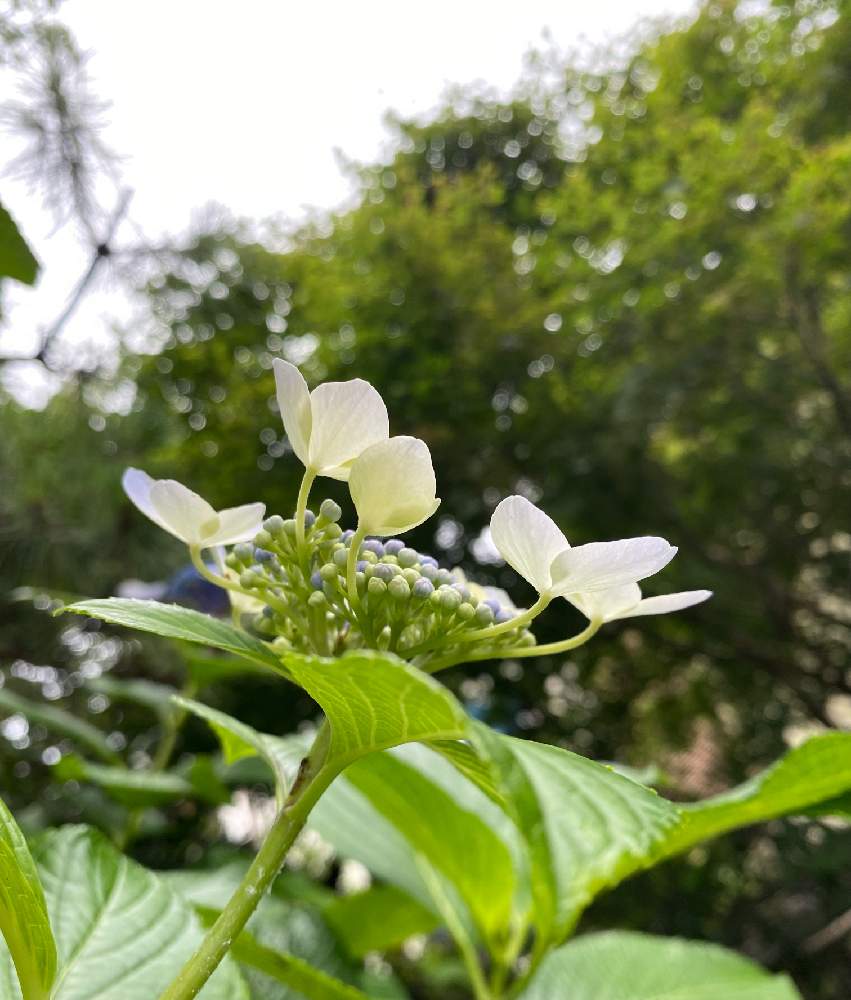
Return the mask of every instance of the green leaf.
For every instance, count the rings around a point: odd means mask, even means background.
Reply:
[[[0,203],[0,278],[9,277],[29,285],[34,284],[39,268],[38,262],[20,232],[8,211]]]
[[[229,797],[221,785],[212,789],[208,782],[202,781],[196,782],[178,773],[128,769],[123,767],[107,767],[90,763],[74,755],[67,755],[55,766],[54,771],[61,779],[85,781],[100,787],[119,803],[132,808],[163,805],[180,799],[197,798],[216,804],[227,801]]]
[[[84,683],[87,689],[106,695],[111,701],[128,701],[148,708],[162,719],[170,717],[176,710],[171,698],[176,692],[176,688],[141,678],[126,678],[108,674],[98,677],[89,679]]]
[[[262,733],[226,714],[189,698],[174,695],[174,703],[207,722],[219,739],[226,763],[231,764],[247,757],[258,756],[268,764],[276,786],[279,803],[285,799],[297,775],[299,766],[308,748],[308,740],[303,736],[278,737]]]
[[[56,974],[57,959],[56,950],[41,883],[23,835],[5,804],[0,801],[0,928],[8,950],[6,954],[6,989],[10,996],[14,995],[13,974],[8,962],[9,954],[13,961],[24,1000],[47,1000]]]
[[[120,757],[110,748],[105,734],[96,727],[55,705],[30,700],[4,687],[0,691],[0,708],[11,714],[20,714],[30,721],[42,724],[54,733],[66,736],[107,763],[119,763]]]
[[[681,818],[677,808],[651,790],[616,773],[610,768],[556,747],[478,731],[499,767],[518,824],[528,842],[539,935],[559,941],[571,930],[584,908],[601,890],[652,864]]]
[[[151,1000],[162,993],[201,941],[202,929],[191,908],[156,875],[119,854],[101,834],[85,827],[69,826],[39,836],[33,851],[39,869],[59,955],[59,969],[50,1000]],[[226,960],[199,995],[202,1000],[249,1000],[248,991],[232,961]],[[17,994],[10,986],[8,953],[0,954],[0,1000],[16,1000]]]
[[[324,711],[330,723],[332,737],[328,756],[344,766],[366,753],[399,745],[407,742],[464,739],[468,734],[469,720],[460,705],[446,688],[429,676],[392,654],[369,651],[353,651],[333,660],[287,653],[285,659],[293,679],[305,689]]]
[[[508,846],[478,814],[462,805],[463,795],[453,796],[430,777],[394,754],[384,753],[369,756],[349,767],[345,778],[367,797],[372,805],[403,835],[416,854],[426,858],[431,866],[451,881],[464,901],[484,941],[492,941],[501,937],[509,926],[517,883],[515,867]]]
[[[145,600],[109,598],[84,601],[64,607],[63,611],[89,616],[114,624],[167,637],[210,646],[229,652],[284,676],[289,676],[280,659],[268,644],[223,621],[187,608]]]
[[[391,885],[376,885],[364,891],[336,898],[324,908],[323,915],[350,955],[360,958],[370,952],[383,952],[398,946],[413,935],[430,933],[439,923],[437,916],[406,893]]]
[[[736,828],[782,816],[809,813],[842,815],[847,813],[849,803],[847,794],[851,788],[851,733],[831,732],[813,737],[788,753],[774,765],[743,784],[713,798],[681,807],[682,819],[680,824],[667,840],[665,855],[676,853],[694,844]]]
[[[726,1000],[800,1000],[800,996],[787,977],[771,975],[752,962],[720,947],[675,939],[664,939],[628,932],[611,932],[583,936],[551,953],[544,961],[530,983],[520,995],[519,1000],[549,1000],[569,996],[571,1000]]]

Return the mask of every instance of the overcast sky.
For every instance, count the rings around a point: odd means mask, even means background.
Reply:
[[[694,0],[529,0],[503,5],[477,0],[438,0],[410,5],[384,0],[293,4],[272,0],[120,0],[65,0],[59,14],[91,56],[89,67],[94,93],[110,102],[105,139],[122,157],[122,179],[134,192],[129,218],[150,238],[184,232],[200,207],[218,201],[236,215],[259,219],[301,216],[307,206],[331,208],[343,202],[350,190],[334,152],[367,162],[378,157],[388,137],[382,119],[388,109],[415,116],[435,107],[449,84],[481,81],[507,92],[521,74],[524,54],[541,40],[545,28],[560,49],[620,36],[641,18],[686,13]],[[56,232],[52,218],[20,184],[2,179],[2,197],[44,266],[36,290],[7,283],[8,316],[0,337],[0,352],[26,355],[38,341],[37,331],[60,313],[65,300],[89,256],[70,225]],[[65,330],[65,337],[110,344],[110,319],[129,316],[125,297],[101,289],[89,297]],[[10,160],[15,147],[4,137],[2,162]]]

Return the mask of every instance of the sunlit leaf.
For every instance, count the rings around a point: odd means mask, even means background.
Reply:
[[[11,957],[24,1000],[45,1000],[49,997],[57,966],[56,950],[41,883],[23,835],[4,803],[0,802],[0,929],[7,948],[2,963],[5,968],[5,992],[10,997],[15,995],[15,974],[9,961]]]

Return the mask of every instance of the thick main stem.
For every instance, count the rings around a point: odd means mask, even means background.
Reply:
[[[298,779],[286,803],[282,808],[242,882],[204,938],[199,948],[159,1000],[192,1000],[200,991],[226,955],[237,935],[241,932],[280,870],[287,852],[303,827],[312,808],[336,775],[338,769],[320,766],[310,778],[310,756],[306,763],[308,776],[301,785]],[[319,745],[321,733],[314,746]]]
[[[305,538],[305,517],[308,497],[317,473],[308,467],[305,471],[298,494],[295,515],[295,524],[297,548],[299,559],[303,556]]]

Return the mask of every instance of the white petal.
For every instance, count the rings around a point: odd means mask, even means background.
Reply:
[[[168,529],[158,514],[151,500],[151,489],[156,481],[143,471],[135,468],[127,468],[122,477],[122,486],[127,496],[139,510],[160,527]]]
[[[703,602],[712,596],[712,592],[707,590],[696,590],[652,597],[643,599],[634,608],[617,616],[623,618],[647,615],[657,615],[684,609]]]
[[[266,505],[262,503],[253,503],[246,505],[225,509],[219,512],[219,527],[213,536],[204,539],[205,546],[235,544],[239,542],[252,540],[261,528]]]
[[[287,437],[294,452],[303,464],[307,465],[309,456],[309,445],[311,434],[311,414],[310,393],[306,382],[298,369],[290,363],[281,359],[275,359],[273,365],[276,384],[277,401]]]
[[[151,486],[150,499],[162,527],[183,541],[187,544],[200,544],[205,538],[212,537],[218,529],[219,519],[215,510],[200,496],[174,480],[158,480]]]
[[[383,536],[404,532],[420,524],[434,513],[440,502],[435,496],[436,482],[430,454],[424,442],[413,437],[399,436],[371,445],[352,463],[349,487],[359,518],[359,523],[369,534]]]
[[[569,548],[569,543],[557,525],[542,511],[524,497],[515,495],[502,500],[493,512],[490,524],[492,541],[505,561],[540,593],[548,591],[552,585],[551,568],[554,560],[560,553]]]
[[[322,383],[310,395],[312,426],[309,449],[309,464],[320,473],[344,481],[348,479],[353,461],[370,446],[388,439],[389,433],[388,413],[382,397],[369,383],[360,378],[349,381]]]
[[[624,616],[641,601],[641,590],[635,582],[605,590],[565,594],[566,599],[585,615],[590,620],[598,620],[607,622]]]
[[[662,538],[649,536],[608,542],[591,543],[566,550],[556,557],[552,566],[555,594],[562,594],[601,590],[636,582],[657,572],[673,558],[677,550]]]

